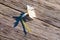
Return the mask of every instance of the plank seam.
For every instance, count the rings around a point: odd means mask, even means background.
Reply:
[[[10,8],[19,12],[23,12],[23,11],[16,9],[7,5],[3,3],[0,3],[1,4],[5,6]]]

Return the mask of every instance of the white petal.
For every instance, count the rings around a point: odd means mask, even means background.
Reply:
[[[35,14],[34,8],[28,5],[27,6],[27,10],[30,18],[34,19],[35,16],[36,18],[36,12]]]

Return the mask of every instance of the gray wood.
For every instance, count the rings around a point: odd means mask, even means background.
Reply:
[[[23,1],[19,0],[15,1],[17,0],[0,0],[0,39],[3,40],[60,40],[60,28],[59,30],[60,24],[59,26],[60,22],[60,7],[59,9],[60,5],[57,3],[53,2],[49,0],[50,1],[43,0],[45,1],[41,0],[36,1],[32,0],[33,1],[29,0],[25,0],[27,1],[21,0]],[[37,19],[36,19],[32,21],[26,22],[32,31],[33,32],[28,32],[28,36],[27,34],[26,39],[24,36],[21,23],[19,23],[19,25],[15,28],[13,28],[13,25],[15,24],[13,24],[15,20],[11,17],[15,16],[19,16],[21,14],[20,11],[22,11],[26,12],[26,4],[27,4],[31,5],[35,7],[35,10],[37,15]],[[55,1],[58,2],[58,0]],[[53,1],[54,1],[55,0],[53,0]],[[55,7],[55,5],[56,5],[56,6]]]
[[[17,0],[1,0],[0,3],[4,5],[9,7],[18,11],[22,11],[26,12],[27,11],[26,8],[27,3],[28,4],[34,6],[37,13],[36,14],[38,15],[39,19],[43,20],[44,21],[45,21],[45,22],[50,24],[54,26],[59,28],[60,27],[59,23],[60,25],[60,5],[58,4],[59,2],[59,0],[53,0],[53,2],[49,0],[48,1],[44,0],[45,1],[41,0],[36,1],[32,0],[33,1],[29,0],[21,0],[23,1],[19,0],[15,1]],[[50,21],[48,22],[46,22],[46,21]]]

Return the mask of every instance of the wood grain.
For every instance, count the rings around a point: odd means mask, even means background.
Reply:
[[[24,0],[26,1],[22,0],[0,0],[0,39],[3,40],[60,40],[60,10],[59,6],[60,8],[59,1],[60,0],[55,0],[57,1],[53,0],[54,1],[47,0],[37,0],[39,1],[31,0]],[[31,5],[35,7],[36,15],[37,13],[37,18],[34,20],[27,22],[26,22],[31,29],[33,31],[29,33],[28,31],[28,34],[25,38],[24,36],[21,23],[19,23],[19,25],[15,28],[13,28],[13,27],[15,20],[11,17],[15,16],[19,16],[21,13],[21,11],[26,12],[27,10],[26,11],[26,6],[27,4]]]
[[[26,1],[22,0],[23,1],[17,0],[18,1],[14,0],[1,0],[0,3],[4,5],[9,7],[18,11],[21,11],[26,12],[26,5],[28,4],[34,6],[36,10],[37,14],[40,20],[41,19],[44,21],[48,20],[49,21],[52,23],[46,22],[58,28],[60,27],[59,22],[60,24],[60,5],[58,3],[54,3],[59,1],[57,0],[56,1],[52,0],[55,1],[51,3],[51,1],[49,1],[43,0],[45,1],[41,0],[36,1],[32,0],[33,1],[29,0],[24,0]]]

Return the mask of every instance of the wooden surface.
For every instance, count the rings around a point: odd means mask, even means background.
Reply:
[[[60,40],[60,1],[58,0],[0,0],[0,40]],[[11,17],[15,16],[19,16],[21,13],[21,11],[26,12],[27,10],[26,11],[26,7],[27,3],[29,5],[31,5],[35,7],[36,16],[37,14],[37,19],[36,19],[32,21],[26,22],[32,31],[33,32],[29,32],[26,36],[27,37],[24,37],[24,33],[23,32],[21,23],[19,23],[19,25],[15,28],[13,28],[14,22],[15,22],[14,18]]]

